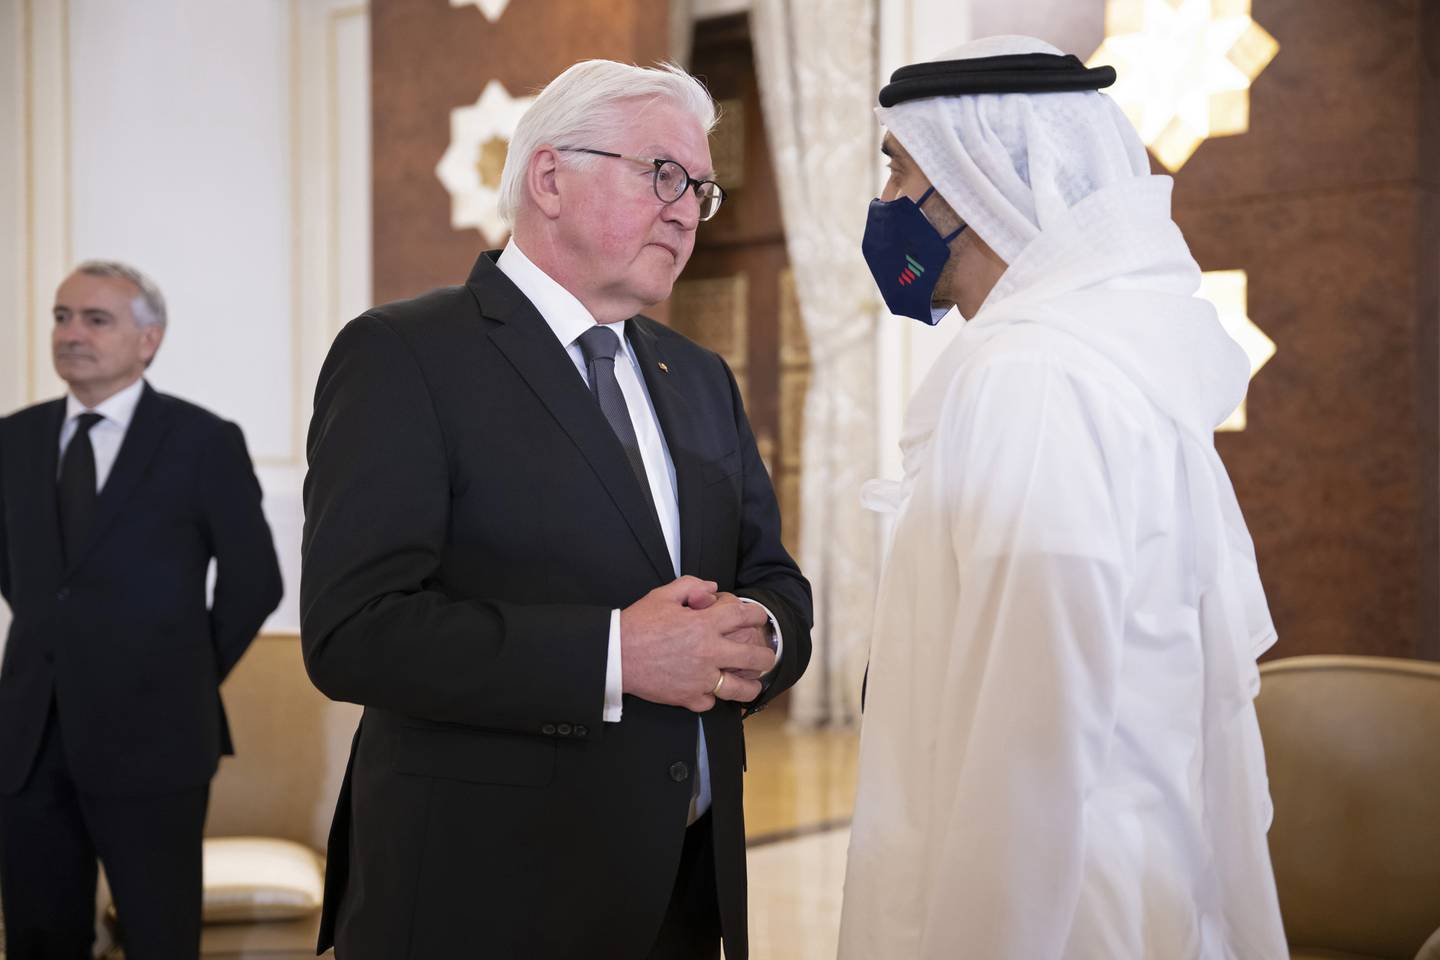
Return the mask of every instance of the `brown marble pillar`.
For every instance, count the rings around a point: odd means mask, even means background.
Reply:
[[[1204,270],[1244,268],[1249,274],[1249,314],[1278,344],[1278,353],[1251,384],[1248,430],[1217,437],[1250,524],[1281,640],[1271,655],[1348,653],[1440,658],[1440,389],[1440,89],[1440,4],[1427,0],[1254,0],[1252,16],[1280,42],[1280,53],[1252,87],[1250,131],[1243,135],[1206,141],[1176,177],[1175,216]]]
[[[1419,229],[1417,233],[1417,319],[1422,332],[1417,353],[1419,377],[1420,430],[1423,441],[1422,482],[1426,485],[1420,522],[1424,563],[1421,572],[1418,656],[1440,660],[1440,555],[1440,445],[1434,441],[1440,434],[1440,328],[1440,1],[1417,0],[1420,5],[1418,81],[1420,88],[1419,130],[1420,136],[1418,191],[1420,200]]]
[[[409,296],[437,286],[462,283],[486,241],[474,228],[453,229],[450,224],[451,199],[433,172],[450,142],[450,110],[474,104],[490,79],[498,79],[514,97],[532,93],[577,60],[596,57],[646,64],[668,57],[669,0],[512,0],[497,22],[491,23],[475,5],[453,7],[443,0],[371,0],[374,296],[378,302]]]

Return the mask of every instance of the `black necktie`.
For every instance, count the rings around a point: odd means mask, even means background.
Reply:
[[[88,434],[94,425],[104,418],[98,413],[83,413],[77,419],[77,428],[64,452],[57,489],[63,544],[67,562],[76,558],[88,533],[97,497],[96,468],[93,447]]]
[[[577,339],[586,363],[590,389],[598,401],[601,410],[621,444],[653,515],[657,517],[648,477],[625,399],[615,375],[615,357],[620,345],[618,334],[598,323]]]

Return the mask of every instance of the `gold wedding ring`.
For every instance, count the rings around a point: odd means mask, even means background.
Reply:
[[[722,670],[718,681],[712,691],[712,696],[718,696],[725,679],[725,674]]]

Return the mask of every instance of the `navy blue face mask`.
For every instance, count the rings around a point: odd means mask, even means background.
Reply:
[[[949,311],[932,308],[932,297],[943,267],[950,257],[949,243],[965,229],[965,224],[943,238],[919,209],[935,190],[931,186],[917,203],[902,195],[891,201],[871,200],[862,245],[862,252],[888,308],[893,314],[910,317],[933,326]]]

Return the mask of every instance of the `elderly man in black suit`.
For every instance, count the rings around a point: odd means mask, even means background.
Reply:
[[[551,82],[517,127],[501,186],[513,236],[506,249],[481,255],[466,284],[370,310],[341,332],[321,373],[309,440],[301,631],[310,675],[324,693],[366,706],[331,835],[323,948],[333,940],[342,960],[477,956],[533,960],[703,958],[747,957],[742,718],[798,680],[809,658],[810,588],[781,544],[777,505],[731,373],[719,357],[637,312],[666,298],[692,250],[697,226],[720,206],[707,139],[716,109],[704,87],[683,72],[587,60]]]
[[[153,390],[142,377],[165,335],[165,302],[151,281],[124,264],[94,261],[83,264],[57,289],[52,357],[69,395],[0,418],[0,590],[14,614],[0,674],[0,879],[9,959],[89,957],[93,939],[97,857],[106,870],[131,960],[197,957],[201,921],[201,840],[210,780],[231,743],[217,688],[281,598],[280,570],[241,429],[196,406]],[[207,573],[212,557],[218,566],[213,601],[207,604]]]

